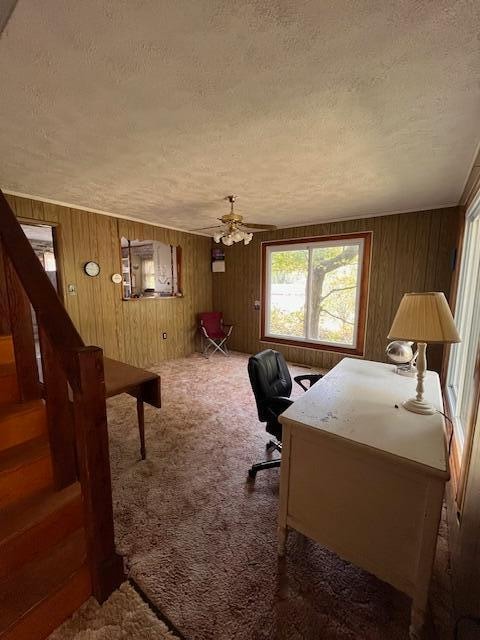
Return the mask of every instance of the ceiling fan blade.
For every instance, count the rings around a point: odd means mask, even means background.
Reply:
[[[266,225],[250,223],[246,222],[241,222],[242,226],[253,229],[266,230],[273,230],[277,229],[276,225],[272,225],[264,224]]]
[[[206,227],[189,230],[192,231],[200,231],[214,229],[219,228],[224,226],[223,224],[221,225],[213,225]]]

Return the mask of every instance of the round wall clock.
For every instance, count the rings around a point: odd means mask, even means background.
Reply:
[[[84,266],[84,270],[87,275],[93,277],[98,276],[100,272],[100,268],[99,264],[94,261],[88,261]]]
[[[122,281],[122,275],[119,273],[114,273],[111,277],[112,282],[116,284],[120,284]]]

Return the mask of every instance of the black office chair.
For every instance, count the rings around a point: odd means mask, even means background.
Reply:
[[[248,367],[249,377],[256,402],[259,420],[266,423],[266,431],[275,437],[266,444],[267,451],[274,449],[281,453],[282,426],[278,420],[279,415],[285,411],[293,402],[289,397],[292,390],[292,380],[284,356],[280,353],[271,349],[267,349],[249,358]],[[294,380],[306,391],[321,378],[322,374],[304,374],[306,375],[294,376]],[[280,466],[280,459],[275,459],[254,464],[248,472],[249,478],[254,479],[258,471],[261,470]]]

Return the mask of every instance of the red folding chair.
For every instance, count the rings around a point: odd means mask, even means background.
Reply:
[[[202,340],[202,352],[205,358],[219,350],[226,356],[229,355],[226,342],[232,333],[233,325],[223,323],[223,314],[220,312],[204,312],[199,314],[199,329]]]

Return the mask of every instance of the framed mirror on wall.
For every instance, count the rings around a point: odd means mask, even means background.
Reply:
[[[181,247],[151,240],[132,240],[122,237],[121,244],[122,287],[124,300],[136,300],[146,298],[159,298],[182,297],[181,278]]]

